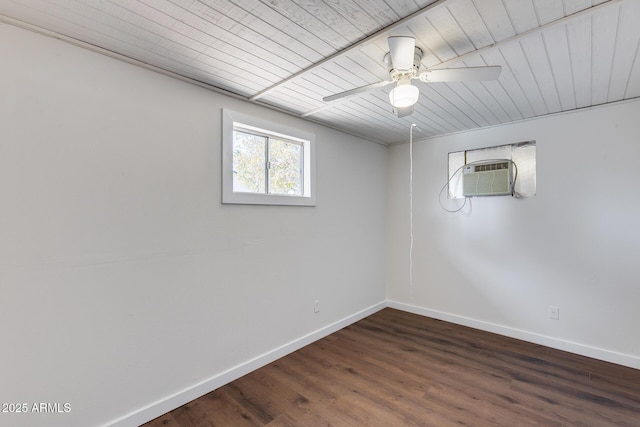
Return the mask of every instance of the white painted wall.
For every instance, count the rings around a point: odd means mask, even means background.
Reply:
[[[421,141],[414,144],[414,278],[412,294],[409,279],[408,143],[390,149],[388,195],[388,296],[392,306],[640,368],[640,312],[637,305],[640,300],[640,200],[637,196],[640,153],[640,102],[635,101]],[[518,142],[537,140],[537,196],[522,200],[507,197],[477,198],[459,214],[447,213],[438,206],[438,193],[447,178],[447,152]],[[550,304],[560,308],[560,320],[550,320],[547,311]]]
[[[345,134],[228,97],[31,32],[0,23],[0,307],[0,402],[71,404],[71,413],[0,415],[0,425],[92,426],[119,421],[119,425],[136,425],[295,348],[381,307],[385,298],[385,201],[387,148]],[[223,106],[317,133],[318,207],[221,206],[221,110]],[[319,298],[321,311],[313,314],[313,301]]]

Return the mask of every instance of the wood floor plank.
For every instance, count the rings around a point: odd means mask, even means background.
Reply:
[[[148,423],[144,426],[151,427],[180,427],[180,424],[177,423],[171,414],[172,413],[167,413],[160,417],[159,417]]]
[[[181,427],[227,426],[248,427],[262,426],[263,424],[225,392],[219,389],[182,406],[170,412]]]
[[[640,426],[640,370],[625,367],[470,328],[391,309],[385,309],[274,362],[150,422],[144,427],[265,426],[275,427],[356,426],[473,426],[484,425],[507,426]]]
[[[312,402],[316,405],[327,405],[335,402],[338,396],[322,381],[318,382],[308,376],[304,376],[287,364],[274,363],[264,368],[264,381],[269,383],[274,392],[279,393],[290,401],[294,406],[298,407],[308,413],[307,405]]]
[[[280,393],[274,393],[265,385],[261,382],[259,375],[247,375],[221,388],[242,407],[251,414],[263,424],[267,424],[279,416],[291,409],[291,403],[284,398]]]

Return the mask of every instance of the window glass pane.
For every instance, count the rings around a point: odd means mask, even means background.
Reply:
[[[270,139],[269,144],[269,194],[294,195],[300,196],[303,192],[303,148],[303,144],[276,139]]]
[[[234,131],[233,150],[233,192],[258,193],[265,193],[266,161],[265,163],[266,138],[262,136],[252,134],[239,131]]]

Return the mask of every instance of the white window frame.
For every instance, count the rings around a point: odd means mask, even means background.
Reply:
[[[295,206],[316,206],[315,134],[228,109],[222,109],[222,204],[282,205]],[[303,146],[303,195],[246,193],[233,191],[233,145],[234,139],[233,134],[236,127],[244,131],[252,129],[262,134],[298,142]]]

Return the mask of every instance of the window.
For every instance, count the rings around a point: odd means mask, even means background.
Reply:
[[[286,127],[225,109],[223,115],[223,203],[240,204],[296,205],[315,206],[314,135],[306,132]]]
[[[304,187],[304,146],[302,142],[273,137],[256,130],[236,125],[233,132],[233,191],[243,193],[268,194],[302,196]]]

